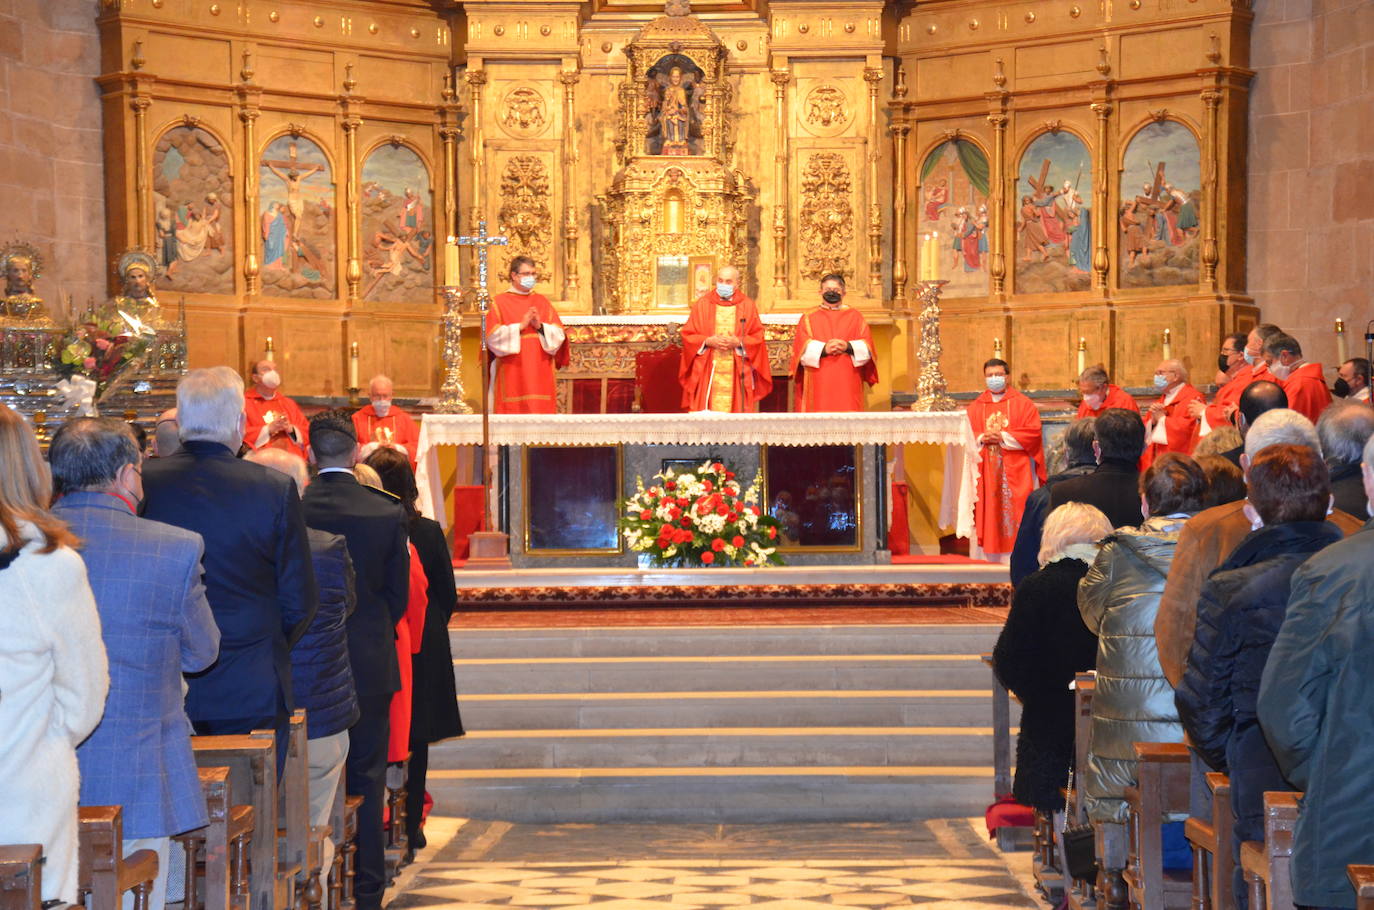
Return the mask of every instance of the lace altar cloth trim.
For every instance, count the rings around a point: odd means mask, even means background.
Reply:
[[[954,527],[957,537],[974,537],[974,506],[978,485],[978,445],[964,411],[946,412],[758,413],[492,415],[490,419],[490,439],[496,446],[655,444],[702,445],[768,445],[791,446],[828,445],[932,444],[945,446],[944,482],[938,494],[940,526]],[[449,526],[447,511],[435,507],[444,500],[436,447],[481,444],[481,415],[428,415],[423,416],[417,450],[420,512]],[[930,497],[935,491],[919,491]]]
[[[610,315],[565,315],[560,317],[565,326],[603,326],[632,325],[636,326],[682,324],[686,322],[689,314],[685,311],[681,313],[652,315],[642,314]],[[760,314],[760,321],[766,325],[798,325],[802,314]]]

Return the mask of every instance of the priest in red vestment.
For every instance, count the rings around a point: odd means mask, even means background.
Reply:
[[[1155,373],[1154,384],[1160,391],[1160,398],[1152,404],[1145,415],[1146,431],[1146,445],[1141,464],[1142,471],[1159,455],[1165,452],[1176,452],[1190,456],[1198,438],[1198,419],[1192,416],[1190,403],[1196,401],[1206,402],[1200,391],[1190,384],[1188,372],[1180,360],[1170,359],[1161,362]]]
[[[794,339],[791,373],[795,378],[795,410],[801,412],[864,411],[864,384],[872,386],[878,381],[871,332],[862,315],[856,310],[843,304],[846,288],[843,275],[830,273],[821,280],[822,305],[801,316]]]
[[[1103,411],[1113,408],[1120,408],[1139,413],[1139,409],[1134,397],[1109,381],[1109,377],[1103,365],[1095,365],[1084,370],[1079,376],[1078,385],[1082,399],[1077,414],[1077,419],[1100,416]]]
[[[1263,356],[1269,371],[1283,388],[1288,398],[1288,407],[1305,416],[1315,424],[1323,410],[1331,403],[1332,397],[1325,381],[1321,364],[1308,362],[1303,357],[1301,346],[1297,340],[1282,331],[1266,339]]]
[[[249,448],[254,450],[267,446],[284,449],[305,459],[308,442],[308,424],[298,404],[279,391],[283,379],[272,360],[261,360],[254,365],[251,375],[252,386],[245,392],[245,407],[246,425],[244,441]]]
[[[569,348],[561,320],[547,298],[533,291],[538,276],[534,260],[526,256],[517,256],[512,260],[509,271],[510,289],[493,298],[489,318],[490,329],[485,342],[494,361],[492,368],[492,413],[555,413],[557,409],[555,370],[568,364]]]
[[[1041,420],[1038,409],[1030,399],[1010,386],[1008,364],[1001,359],[990,359],[984,365],[986,390],[968,406],[967,413],[979,445],[980,461],[979,489],[975,507],[975,525],[979,546],[985,555],[1005,561],[1012,550],[1027,498],[1048,477],[1043,453]]]
[[[1243,357],[1247,339],[1246,333],[1230,333],[1224,339],[1218,356],[1219,388],[1211,404],[1195,401],[1188,404],[1190,415],[1199,422],[1199,440],[1220,427],[1234,424],[1232,417],[1239,407],[1240,396],[1253,379],[1253,371]]]
[[[1269,372],[1263,357],[1264,344],[1272,336],[1282,331],[1277,325],[1265,323],[1258,325],[1249,332],[1243,356],[1247,364],[1251,369],[1251,381],[1265,380],[1274,381],[1273,376]]]
[[[407,412],[393,404],[394,385],[387,376],[379,374],[371,379],[369,386],[369,403],[351,415],[359,442],[365,446],[373,443],[398,449],[409,458],[413,467],[417,449],[419,431],[416,422]]]
[[[763,328],[756,305],[740,288],[740,273],[734,266],[725,266],[718,270],[716,288],[694,302],[687,323],[682,327],[683,351],[679,376],[683,389],[683,406],[689,411],[745,412],[754,410],[756,403],[770,393],[772,385]]]

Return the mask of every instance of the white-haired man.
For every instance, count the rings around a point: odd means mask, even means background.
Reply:
[[[1181,679],[1194,636],[1198,601],[1207,576],[1225,561],[1252,529],[1250,520],[1244,513],[1245,499],[1204,510],[1188,521],[1182,531],[1157,614],[1155,632],[1161,666],[1170,683],[1176,686]],[[1241,468],[1245,469],[1260,451],[1271,445],[1284,444],[1304,446],[1320,455],[1321,450],[1314,424],[1292,409],[1281,408],[1263,412],[1250,426],[1245,436],[1245,450],[1241,457]],[[1328,519],[1348,535],[1359,529],[1362,521],[1344,512],[1333,510]]]
[[[369,404],[354,412],[352,418],[359,443],[365,445],[373,443],[398,449],[406,455],[414,467],[419,431],[415,421],[408,413],[394,404],[394,384],[386,375],[378,374],[371,379],[369,385]]]
[[[1182,362],[1176,359],[1166,359],[1161,362],[1155,371],[1154,384],[1161,397],[1150,406],[1144,417],[1146,422],[1147,440],[1142,469],[1164,452],[1191,454],[1197,440],[1198,419],[1191,414],[1189,404],[1194,401],[1201,401],[1205,406],[1205,396],[1189,382],[1189,374]]]

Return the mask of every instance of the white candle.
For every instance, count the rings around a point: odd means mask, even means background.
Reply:
[[[272,336],[267,336],[265,341],[264,354],[264,360],[274,360],[274,348]]]
[[[1172,359],[1171,330],[1166,328],[1163,332],[1162,357],[1166,360]]]
[[[1349,358],[1345,328],[1343,319],[1335,319],[1335,328],[1337,344],[1337,357],[1338,365],[1346,362]]]
[[[1077,375],[1081,376],[1086,367],[1086,339],[1080,336],[1077,353]]]
[[[354,389],[359,388],[359,361],[358,344],[356,341],[351,343],[350,350],[349,379],[349,388]]]

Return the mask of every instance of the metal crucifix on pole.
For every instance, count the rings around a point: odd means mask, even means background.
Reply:
[[[477,264],[477,303],[480,316],[481,374],[482,468],[485,531],[470,536],[470,555],[467,565],[474,568],[491,568],[501,565],[510,567],[508,542],[505,534],[497,530],[492,507],[491,463],[490,459],[489,396],[490,368],[487,362],[487,319],[490,308],[490,296],[487,288],[488,272],[488,247],[507,245],[508,237],[487,234],[485,220],[478,220],[476,234],[459,236],[457,245],[474,247]]]

